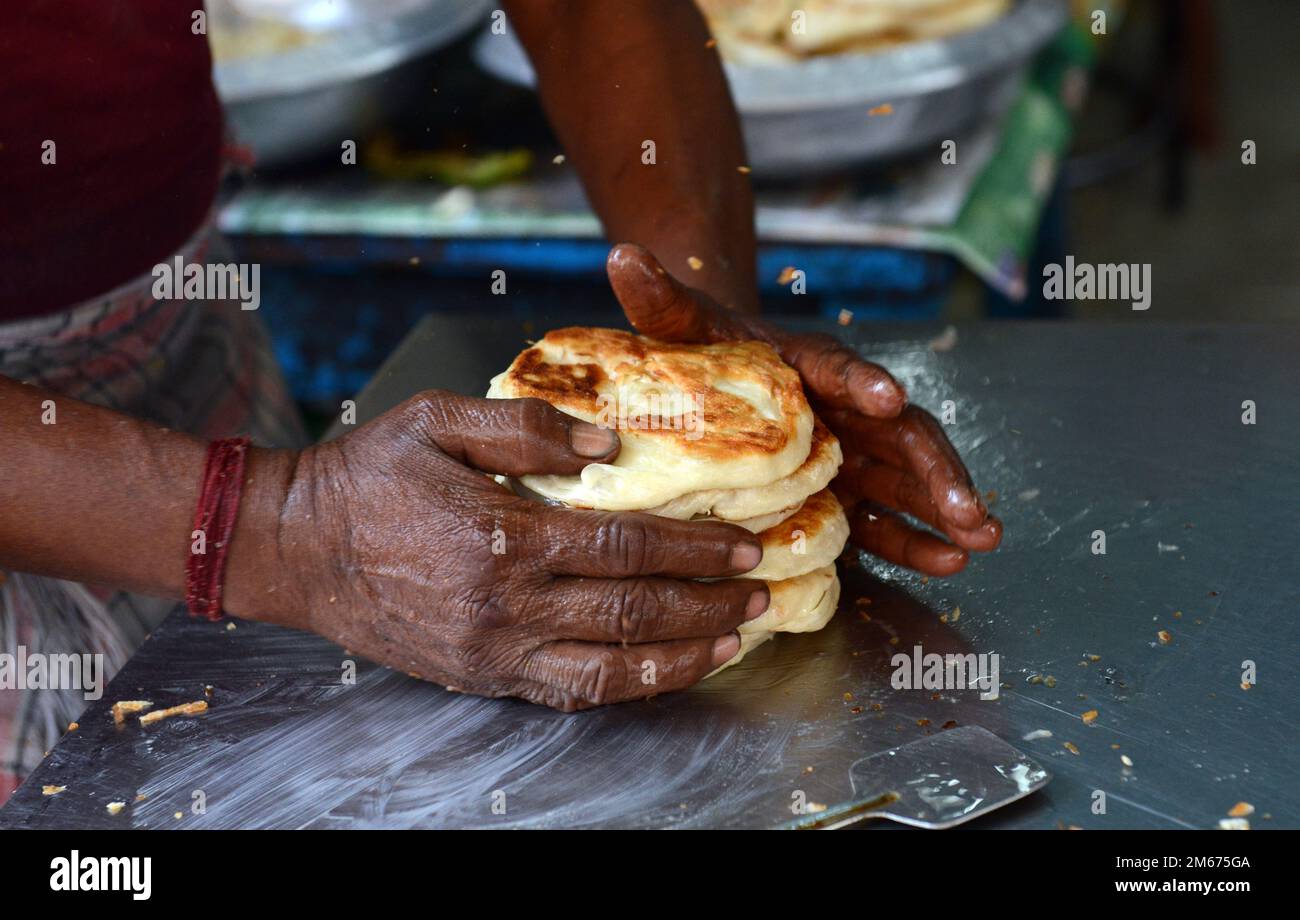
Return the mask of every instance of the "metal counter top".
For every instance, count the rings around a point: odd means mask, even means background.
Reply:
[[[465,697],[361,662],[355,686],[340,682],[344,652],[324,640],[254,623],[210,624],[173,613],[0,812],[0,827],[406,827],[483,826],[764,827],[787,822],[796,790],[817,803],[845,801],[851,764],[870,754],[955,724],[981,724],[1042,761],[1056,777],[1046,789],[970,826],[1122,828],[1213,827],[1237,801],[1251,803],[1253,828],[1300,825],[1298,698],[1300,502],[1300,327],[968,324],[950,352],[929,350],[936,327],[827,326],[896,373],[923,407],[954,399],[958,416],[949,433],[1007,526],[1004,546],[951,580],[926,579],[877,563],[844,565],[842,610],[821,634],[777,637],[730,671],[685,693],[568,716],[523,703]],[[509,320],[429,319],[415,330],[358,401],[363,420],[425,386],[479,392],[536,331]],[[928,652],[997,652],[1003,687],[996,701],[968,692],[891,689],[890,657],[919,644]],[[114,699],[147,698],[162,706],[202,698],[205,684],[214,687],[206,715],[115,729],[107,709]],[[1258,424],[1242,424],[1243,400],[1256,402]],[[1242,690],[1244,662],[1254,662],[1258,684]],[[1090,552],[1096,529],[1106,532],[1107,554]],[[114,818],[103,807],[112,799],[130,803]],[[42,797],[43,784],[67,785],[62,795]],[[1093,813],[1097,790],[1105,793],[1106,812]],[[190,808],[200,791],[207,811]]]

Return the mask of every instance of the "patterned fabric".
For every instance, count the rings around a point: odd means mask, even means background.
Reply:
[[[260,446],[295,447],[306,443],[301,423],[273,357],[267,334],[255,311],[243,311],[238,302],[159,300],[152,297],[153,278],[146,274],[107,294],[58,313],[0,325],[0,374],[209,438],[248,435]],[[176,603],[20,573],[0,573],[0,652],[14,653],[21,644],[30,653],[103,654],[105,681],[112,676]],[[0,690],[0,805],[87,705],[80,690]],[[179,252],[186,263],[223,260],[209,220]]]

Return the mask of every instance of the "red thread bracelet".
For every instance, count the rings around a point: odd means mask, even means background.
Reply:
[[[244,484],[244,472],[250,439],[245,437],[216,440],[209,444],[190,544],[190,554],[186,567],[186,604],[191,614],[215,621],[222,616],[223,578]],[[196,552],[196,542],[201,550]]]

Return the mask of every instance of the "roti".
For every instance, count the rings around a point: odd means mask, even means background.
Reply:
[[[711,490],[689,493],[658,507],[649,509],[651,513],[676,519],[714,518],[739,524],[757,532],[775,524],[794,513],[807,497],[825,488],[835,476],[843,460],[842,450],[837,437],[818,419],[814,418],[811,449],[803,464],[789,476],[764,486],[729,490]]]
[[[520,355],[490,383],[488,398],[540,398],[571,416],[617,430],[623,446],[613,464],[590,463],[578,476],[524,476],[522,485],[542,496],[574,507],[616,511],[653,509],[693,492],[737,490],[770,485],[795,473],[809,458],[814,420],[797,373],[767,344],[754,341],[701,344],[664,343],[618,330],[573,327],[553,331]],[[788,498],[770,511],[792,505]]]
[[[824,628],[837,610],[841,587],[835,566],[832,564],[795,578],[769,583],[771,598],[768,610],[761,616],[740,626],[738,630],[742,645],[735,656],[711,673],[710,677],[740,662],[748,653],[780,632],[813,632]]]
[[[834,563],[842,552],[850,534],[850,527],[843,508],[830,490],[826,489],[808,498],[798,511],[778,524],[758,534],[763,546],[763,557],[758,566],[739,577],[778,581],[796,577]]]

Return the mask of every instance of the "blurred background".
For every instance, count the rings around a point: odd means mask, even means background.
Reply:
[[[1292,321],[1300,304],[1300,59],[1300,1],[1280,0],[699,0],[718,43],[742,118],[757,197],[761,282],[767,311],[830,316],[845,325],[887,320],[1052,319],[1129,322]],[[619,318],[602,273],[607,247],[537,103],[528,61],[488,0],[208,0],[217,85],[226,105],[232,170],[223,187],[219,223],[239,260],[262,263],[262,309],[298,400],[319,424],[358,391],[422,314],[508,311],[541,329],[604,308]],[[1124,301],[1043,299],[1043,265],[1077,262],[1151,264],[1153,301],[1144,313]],[[489,296],[490,273],[507,271],[510,297]],[[804,271],[806,292],[792,291],[789,267]],[[1244,142],[1253,141],[1256,163],[1243,164]],[[796,12],[807,14],[803,32],[790,28]]]

